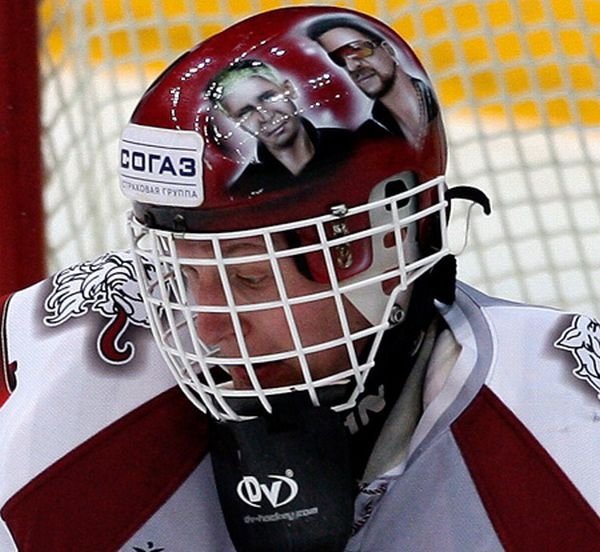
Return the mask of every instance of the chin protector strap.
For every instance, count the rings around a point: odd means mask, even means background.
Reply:
[[[350,463],[348,436],[341,415],[326,406],[316,407],[307,405],[304,394],[283,395],[271,414],[240,422],[211,422],[211,452],[214,473],[221,506],[231,538],[238,552],[334,552],[343,550],[350,536],[353,517],[353,508],[356,486]]]

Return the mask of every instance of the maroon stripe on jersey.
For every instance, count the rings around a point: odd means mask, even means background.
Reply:
[[[527,429],[489,388],[484,387],[469,407],[452,426],[452,431],[493,525],[502,543],[507,550],[557,550],[598,551],[600,541],[600,519],[548,453]]]
[[[7,401],[15,386],[14,373],[16,370],[16,363],[9,364],[8,354],[7,333],[6,324],[8,305],[12,295],[0,296],[0,407]]]
[[[36,552],[42,550],[71,550],[79,552],[115,551],[126,542],[182,484],[206,454],[208,435],[206,418],[186,399],[178,388],[173,388],[146,403],[103,430],[48,468],[24,487],[7,502],[1,512],[21,552]]]

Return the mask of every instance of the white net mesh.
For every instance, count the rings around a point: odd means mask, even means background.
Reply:
[[[598,0],[413,0],[369,1],[353,0],[337,4],[374,14],[396,28],[416,49],[436,86],[444,111],[450,146],[450,185],[465,183],[481,187],[493,200],[493,217],[475,216],[469,245],[459,261],[460,277],[482,289],[504,297],[594,312],[600,311],[600,103],[597,92],[600,87],[600,12]],[[158,73],[183,50],[234,21],[255,12],[294,2],[246,0],[88,0],[42,0],[39,5],[43,111],[43,153],[47,178],[45,198],[50,271],[106,251],[125,246],[124,213],[127,207],[117,186],[117,138],[140,95]],[[457,208],[451,244],[460,249],[465,217],[464,209]]]

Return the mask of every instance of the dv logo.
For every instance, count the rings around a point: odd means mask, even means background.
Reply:
[[[293,500],[297,495],[298,491],[298,485],[293,478],[293,472],[290,470],[286,470],[285,475],[269,475],[269,484],[259,482],[257,478],[253,476],[244,476],[237,486],[236,490],[239,497],[243,502],[252,507],[259,508],[264,504],[265,499],[274,508],[278,508],[287,504]]]

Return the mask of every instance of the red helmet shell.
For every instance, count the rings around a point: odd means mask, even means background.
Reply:
[[[371,109],[375,102],[382,105],[385,100],[369,98],[352,80],[346,68],[335,65],[319,42],[309,35],[312,26],[325,20],[338,21],[343,25],[350,20],[380,36],[393,52],[398,70],[407,74],[426,91],[424,101],[428,110],[437,105],[428,77],[409,46],[392,30],[373,18],[344,9],[327,7],[299,7],[276,10],[251,17],[213,36],[179,58],[150,87],[137,106],[131,120],[134,124],[165,129],[195,131],[203,140],[202,203],[192,208],[164,205],[157,197],[135,202],[135,211],[138,217],[165,228],[185,228],[190,231],[229,230],[262,226],[325,213],[332,204],[343,202],[349,205],[365,202],[373,185],[389,175],[405,170],[415,171],[420,182],[444,174],[446,161],[445,138],[439,110],[426,114],[425,128],[418,147],[372,118]],[[281,78],[294,84],[296,105],[301,117],[316,130],[327,128],[328,132],[319,132],[337,143],[339,147],[328,147],[329,159],[320,160],[318,167],[307,175],[290,175],[290,180],[261,193],[232,194],[232,184],[244,174],[244,169],[253,162],[256,149],[254,138],[230,121],[208,96],[216,77],[228,68],[244,60],[256,60],[276,69]]]
[[[446,145],[442,119],[430,80],[410,47],[390,28],[369,16],[345,9],[328,7],[292,7],[262,13],[225,29],[178,58],[150,87],[135,109],[130,126],[167,130],[173,133],[194,133],[200,145],[196,153],[200,177],[197,198],[190,203],[167,199],[158,174],[148,174],[148,166],[179,177],[168,151],[176,149],[168,136],[161,145],[166,154],[145,154],[146,160],[131,171],[132,150],[121,148],[121,188],[133,200],[135,216],[147,226],[175,231],[208,232],[258,228],[326,214],[335,205],[343,203],[349,207],[368,202],[371,190],[380,182],[404,171],[411,171],[420,183],[444,174],[446,166]],[[154,185],[142,188],[130,182],[137,177]],[[289,164],[290,152],[300,152],[299,160]],[[368,89],[368,83],[380,79],[379,90]],[[435,197],[424,197],[420,203],[437,201]],[[281,134],[279,144],[272,136]],[[278,108],[286,114],[274,115]],[[131,189],[147,190],[132,194]]]

